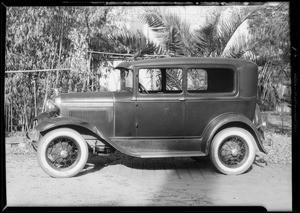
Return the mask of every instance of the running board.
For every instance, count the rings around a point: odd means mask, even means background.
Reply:
[[[198,151],[167,151],[163,152],[144,152],[132,153],[134,156],[142,158],[161,158],[178,157],[197,157],[206,156],[206,154],[202,152]]]
[[[134,157],[143,158],[156,158],[179,157],[195,157],[206,156],[206,154],[201,151],[201,138],[159,138],[155,139],[155,138],[150,139],[142,138],[115,138],[111,140],[116,144],[116,149],[121,148],[119,151]]]

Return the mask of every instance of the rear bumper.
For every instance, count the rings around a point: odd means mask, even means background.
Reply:
[[[266,154],[268,154],[268,152],[265,147],[267,145],[269,145],[266,140],[265,137],[263,128],[259,127],[257,129],[258,134],[257,132],[257,134],[260,138],[260,140],[258,140],[260,151],[261,151]]]

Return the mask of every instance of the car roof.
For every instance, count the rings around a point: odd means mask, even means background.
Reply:
[[[208,57],[174,57],[170,58],[148,59],[143,60],[126,62],[122,62],[115,67],[116,69],[121,68],[129,69],[133,69],[133,67],[148,66],[165,66],[182,65],[186,64],[193,65],[210,64],[219,65],[233,65],[237,67],[240,67],[245,65],[250,64],[254,65],[255,63],[252,62],[247,60],[241,59],[226,58]]]

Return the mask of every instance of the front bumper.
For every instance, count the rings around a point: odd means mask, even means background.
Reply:
[[[37,151],[38,146],[38,142],[40,138],[41,137],[40,132],[35,129],[33,129],[31,130],[27,132],[26,131],[26,136],[29,140],[30,145],[32,146],[35,151]]]
[[[38,142],[41,136],[40,131],[36,130],[38,129],[33,128],[33,129],[27,132],[26,131],[26,136],[29,140],[30,143],[35,150],[37,150],[38,144]],[[40,114],[33,119],[33,121],[37,121],[38,124],[42,123],[44,121],[49,119],[50,118],[57,116],[57,115],[59,112],[59,107],[58,109],[57,107],[52,110],[48,111],[46,111]]]

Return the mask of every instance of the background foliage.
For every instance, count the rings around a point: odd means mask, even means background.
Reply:
[[[67,69],[63,71],[48,72],[16,73],[5,74],[5,91],[6,131],[26,130],[32,127],[31,121],[35,115],[43,111],[47,98],[51,98],[53,94],[53,88],[58,88],[62,91],[68,92],[107,91],[107,85],[100,80],[109,76],[113,58],[106,55],[90,53],[89,51],[114,52],[114,53],[133,54],[123,60],[138,60],[148,55],[165,55],[169,57],[183,56],[204,57],[231,57],[251,60],[259,65],[259,103],[266,109],[273,109],[282,101],[290,102],[290,94],[279,90],[283,88],[289,88],[290,76],[289,3],[280,3],[276,5],[260,5],[253,7],[211,7],[205,23],[192,31],[190,24],[177,15],[159,7],[146,7],[140,9],[140,20],[149,26],[154,35],[155,39],[147,37],[141,32],[132,30],[126,26],[131,17],[126,7],[7,7],[5,58],[5,70]]]

